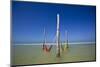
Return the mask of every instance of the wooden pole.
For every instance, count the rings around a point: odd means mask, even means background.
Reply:
[[[56,34],[57,36],[56,40],[57,48],[57,57],[60,57],[60,38],[59,25],[59,14],[57,14],[57,29]]]
[[[68,47],[68,33],[66,29],[65,32],[65,45],[64,49],[65,51]]]
[[[43,47],[43,51],[45,49],[46,41],[46,32],[44,27],[44,38]]]

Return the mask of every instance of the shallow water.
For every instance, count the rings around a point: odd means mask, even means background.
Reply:
[[[95,53],[96,55],[95,51],[96,47],[95,44],[77,44],[73,45],[69,45],[69,48],[65,51],[61,51],[61,56],[60,58],[56,57],[56,46],[54,45],[51,50],[50,52],[44,52],[42,49],[42,45],[14,45],[12,49],[12,64],[15,65],[20,65],[35,64],[39,64],[50,63],[54,63],[67,62],[65,63],[69,62],[73,62],[84,61],[95,61],[96,56]]]

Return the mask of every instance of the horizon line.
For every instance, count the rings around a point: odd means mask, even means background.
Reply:
[[[74,44],[95,44],[97,42],[70,42],[68,43],[69,45]],[[13,43],[16,45],[41,45],[43,43],[37,43],[39,44],[35,43]],[[56,45],[56,41],[55,43],[46,43],[49,45]],[[61,43],[61,44],[65,44],[63,43],[65,42]]]

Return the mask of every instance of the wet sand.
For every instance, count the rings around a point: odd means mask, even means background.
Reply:
[[[12,54],[12,64],[15,65],[20,65],[35,64],[41,64],[50,63],[54,63],[67,62],[65,63],[69,62],[73,62],[86,61],[95,61],[96,59],[96,55],[95,50],[96,48],[95,44],[76,44],[72,45],[70,44],[68,49],[65,51],[61,51],[61,56],[60,58],[56,57],[56,46],[54,45],[51,50],[50,52],[44,52],[42,49],[42,45],[14,45],[12,51],[13,49]]]

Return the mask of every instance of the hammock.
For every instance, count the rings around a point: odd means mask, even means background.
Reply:
[[[53,45],[52,44],[49,48],[47,45],[43,44],[43,50],[47,52],[50,52]]]
[[[68,49],[69,48],[68,43],[68,39],[67,42],[63,43],[65,44],[63,46],[61,42],[61,47],[62,51],[64,51]]]

